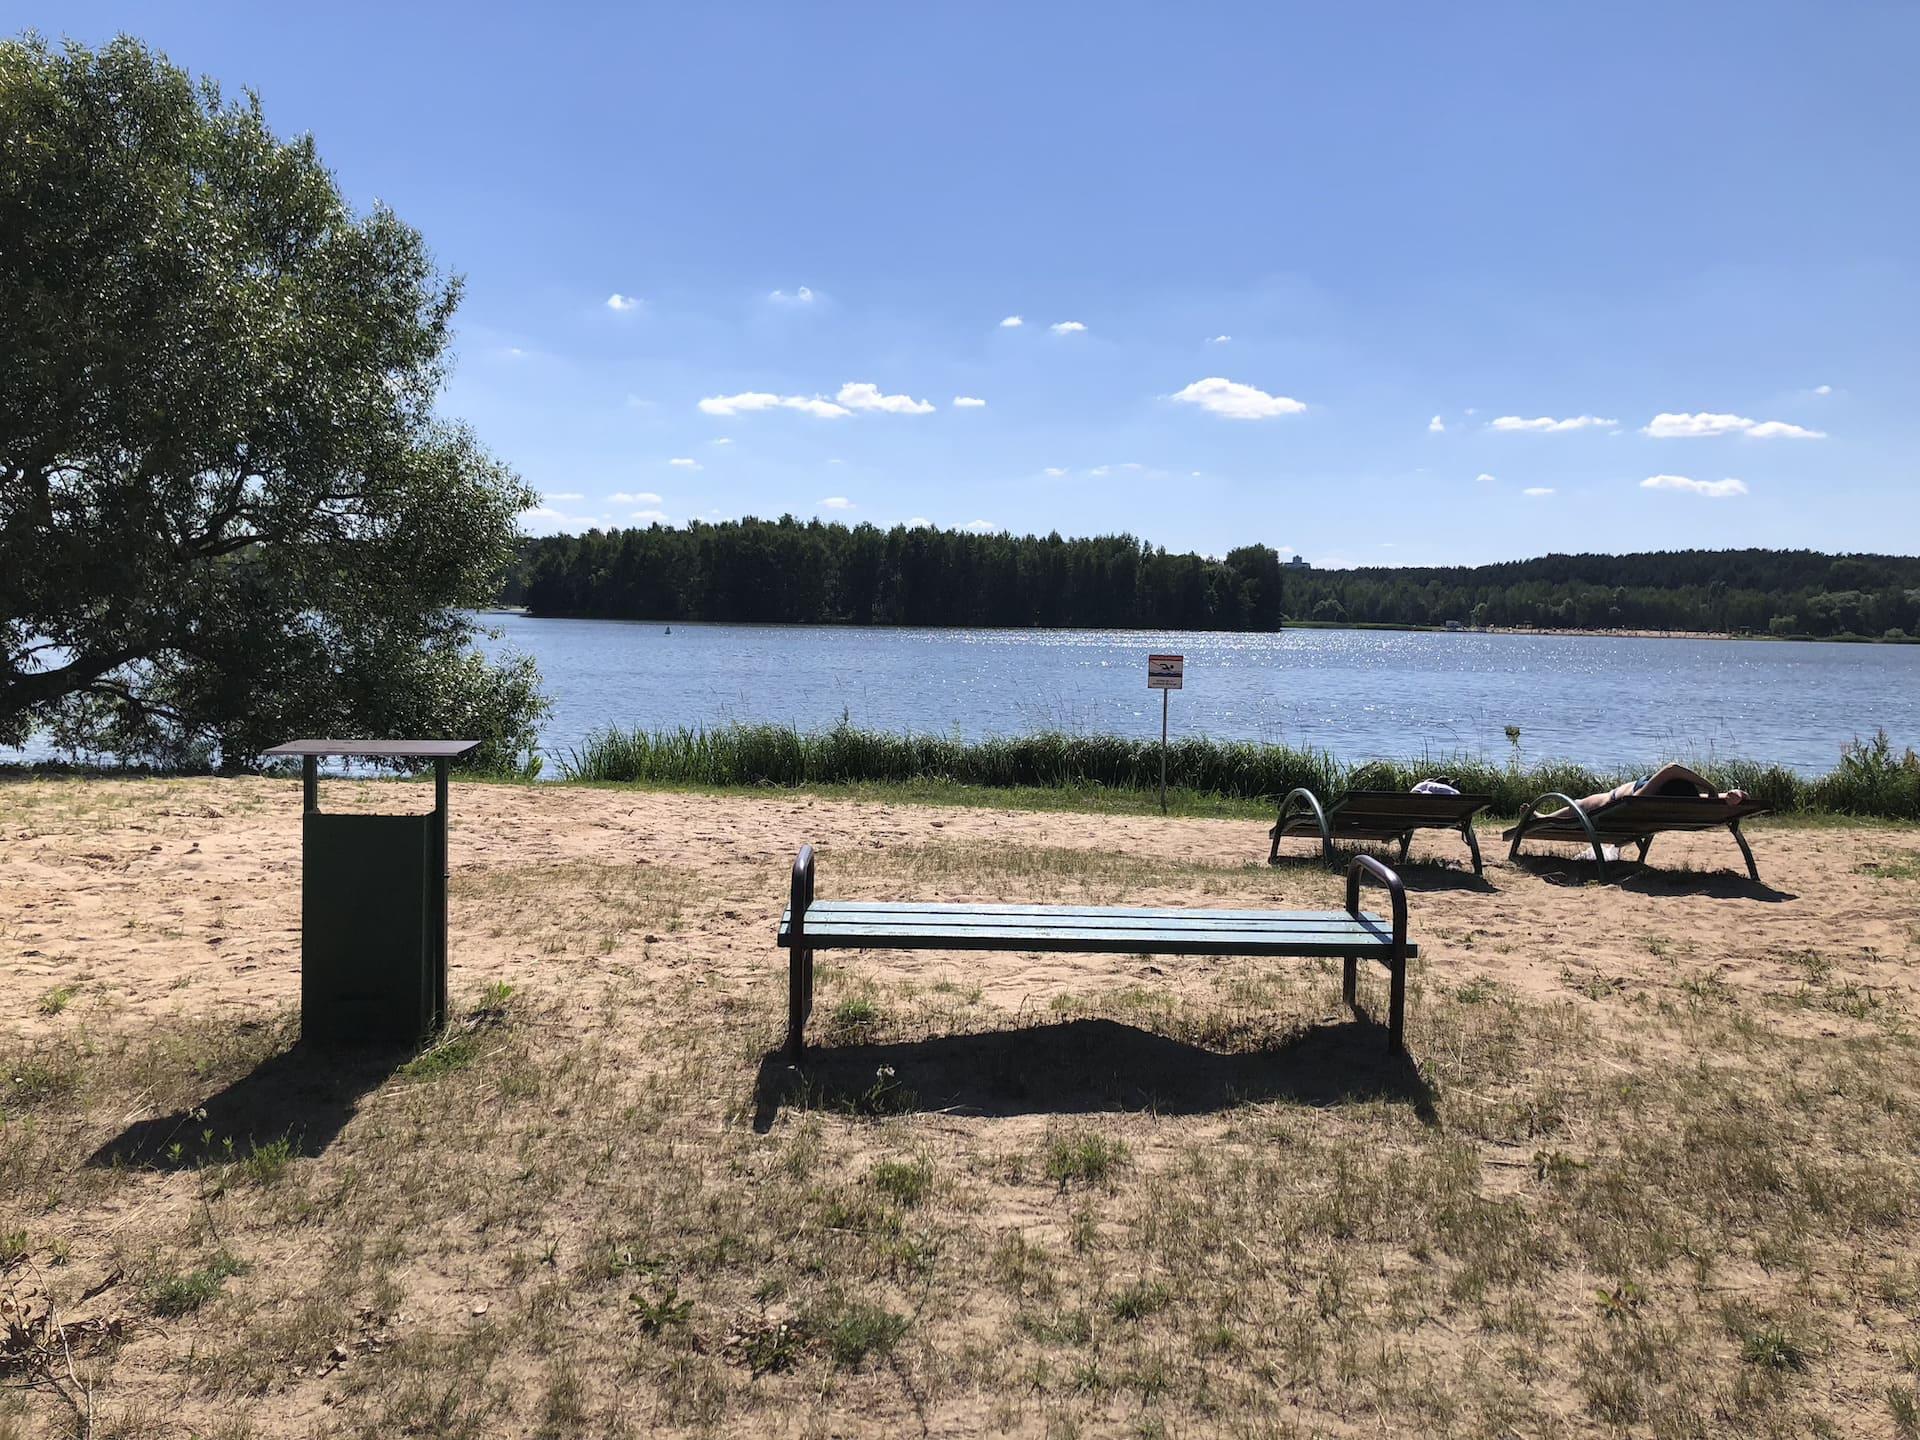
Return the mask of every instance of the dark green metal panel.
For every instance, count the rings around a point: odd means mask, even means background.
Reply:
[[[445,862],[440,815],[333,814],[311,811],[303,816],[302,936],[302,1039],[328,1044],[414,1043],[428,1036],[442,1024],[445,1001]]]

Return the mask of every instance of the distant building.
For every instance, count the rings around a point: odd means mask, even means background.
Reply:
[[[1308,570],[1312,568],[1309,562],[1296,553],[1290,560],[1283,562],[1283,569],[1300,570]]]

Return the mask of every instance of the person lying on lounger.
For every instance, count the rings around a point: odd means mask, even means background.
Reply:
[[[1638,794],[1653,796],[1687,796],[1722,799],[1730,805],[1738,805],[1748,798],[1745,791],[1737,789],[1720,792],[1704,777],[1686,766],[1670,762],[1645,779],[1625,783],[1610,791],[1588,796],[1575,802],[1582,811],[1591,812],[1616,800]]]

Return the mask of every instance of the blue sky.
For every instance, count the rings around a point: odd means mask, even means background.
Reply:
[[[1913,551],[1920,542],[1920,85],[1920,7],[1909,5],[1464,6],[1090,5],[272,6],[65,3],[15,6],[11,25],[97,42],[126,27],[192,70],[258,89],[276,130],[311,133],[355,204],[390,203],[468,283],[447,407],[549,497],[530,529],[756,514],[1137,535],[1211,553],[1259,539],[1331,564],[1472,563],[1561,550],[1750,545]]]

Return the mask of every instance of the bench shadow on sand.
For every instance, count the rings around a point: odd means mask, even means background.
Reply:
[[[123,1165],[164,1170],[188,1170],[231,1159],[243,1158],[256,1146],[287,1139],[297,1154],[313,1157],[328,1147],[356,1112],[361,1099],[388,1079],[416,1053],[413,1047],[318,1048],[298,1043],[265,1059],[248,1074],[192,1107],[131,1123],[97,1149],[85,1163],[90,1166]]]
[[[1389,1055],[1383,1026],[1364,1018],[1311,1027],[1271,1048],[1224,1054],[1109,1019],[1085,1019],[887,1044],[811,1046],[797,1069],[779,1049],[763,1057],[755,1089],[755,1131],[766,1133],[783,1105],[838,1109],[852,1113],[938,1112],[984,1116],[1150,1111],[1170,1115],[1215,1113],[1245,1104],[1277,1100],[1319,1107],[1378,1101],[1408,1104],[1425,1123],[1436,1124],[1433,1093],[1407,1054]]]

